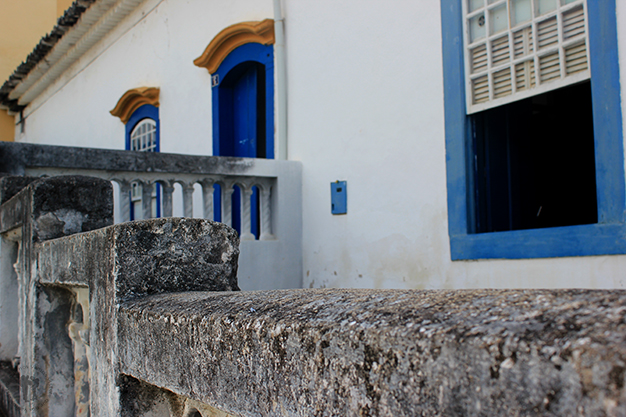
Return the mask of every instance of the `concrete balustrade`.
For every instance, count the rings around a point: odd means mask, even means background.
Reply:
[[[194,217],[215,220],[233,226],[233,212],[239,213],[241,237],[241,254],[239,268],[241,288],[249,290],[302,287],[302,196],[301,163],[294,161],[282,161],[262,159],[180,155],[148,152],[137,152],[0,142],[0,172],[33,177],[67,175],[88,175],[117,183],[119,191],[114,197],[114,206],[119,208],[116,222],[125,222],[131,220],[131,207],[134,206],[135,218],[149,219],[156,216],[153,191],[156,183],[160,185],[161,217],[171,217],[177,204],[181,206],[184,217]],[[215,218],[214,207],[215,190],[219,188],[221,218]],[[131,191],[133,182],[141,185],[140,200],[135,205]],[[232,207],[234,186],[240,189],[239,207]],[[253,186],[258,190],[258,203],[253,211],[251,200]],[[253,217],[259,222],[258,240],[251,231]],[[201,203],[195,208],[202,213],[194,212],[194,193],[200,193]],[[180,202],[174,200],[176,184],[181,188]]]
[[[159,185],[162,195],[160,203],[162,208],[162,217],[172,217],[174,204],[174,185],[179,184],[182,189],[182,206],[185,217],[199,217],[212,220],[217,220],[232,226],[233,210],[237,211],[240,215],[241,223],[241,240],[255,240],[255,236],[251,232],[252,216],[259,216],[261,220],[260,225],[260,240],[271,240],[275,239],[272,229],[272,191],[276,186],[276,178],[269,177],[214,175],[164,174],[144,172],[140,173],[128,172],[99,173],[98,177],[110,180],[118,184],[119,188],[118,198],[120,209],[120,222],[130,221],[133,202],[131,191],[131,184],[135,183],[141,186],[142,193],[140,219],[150,219],[156,216],[153,207],[154,196],[153,191],[155,183]],[[201,187],[202,205],[202,216],[198,216],[194,212],[193,199],[194,187],[197,183]],[[221,199],[221,207],[222,219],[216,219],[214,212],[214,197],[215,185],[219,185]],[[261,191],[258,213],[251,212],[251,199],[254,186]],[[239,207],[232,207],[231,198],[235,186],[239,187],[244,196],[240,200]],[[44,172],[66,174],[67,170],[34,169],[27,171],[33,175],[40,174]]]

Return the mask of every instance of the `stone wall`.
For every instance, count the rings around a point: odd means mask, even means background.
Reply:
[[[622,292],[575,290],[545,291],[482,290],[474,291],[338,290],[300,290],[245,293],[189,293],[156,295],[123,303],[120,307],[120,360],[122,372],[240,415],[376,415],[399,416],[594,415],[626,416],[624,373],[626,362],[626,295]],[[178,355],[163,355],[164,350]]]
[[[7,176],[0,181],[0,191],[24,187],[0,206],[1,262],[15,264],[15,273],[0,276],[0,294],[17,290],[17,319],[0,295],[0,343],[14,343],[16,352],[3,351],[0,384],[2,405],[9,416],[236,416],[333,416],[337,415],[390,416],[626,416],[626,292],[617,290],[485,290],[448,291],[328,289],[239,292],[237,281],[238,236],[229,226],[201,219],[160,219],[111,225],[110,183],[87,177],[56,177],[32,181]],[[18,370],[20,389],[15,387]]]

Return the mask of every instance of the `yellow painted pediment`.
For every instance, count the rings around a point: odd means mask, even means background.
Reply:
[[[194,60],[195,66],[204,67],[212,74],[217,71],[219,66],[229,53],[239,46],[248,43],[259,43],[265,45],[269,45],[275,43],[274,30],[274,21],[271,19],[266,19],[262,21],[243,22],[232,25],[223,30],[213,38],[201,56]]]
[[[124,93],[117,103],[114,109],[109,112],[113,115],[120,118],[124,124],[126,124],[135,110],[136,110],[143,105],[149,104],[158,107],[159,105],[159,97],[160,89],[156,87],[141,87],[139,88],[131,89]]]

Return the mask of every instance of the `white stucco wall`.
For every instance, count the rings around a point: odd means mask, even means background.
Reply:
[[[243,21],[271,18],[273,14],[271,1],[246,0],[233,2],[218,2],[202,0],[146,0],[141,6],[76,63],[25,110],[26,124],[25,134],[16,131],[16,141],[37,143],[124,149],[124,126],[120,119],[109,114],[126,90],[143,86],[160,87],[161,151],[188,154],[210,155],[212,151],[210,76],[205,68],[196,67],[193,63],[216,34],[229,25]]]
[[[376,1],[359,1],[357,5],[329,1],[305,2],[291,1],[286,8],[289,97],[289,158],[303,161],[304,177],[304,285],[314,287],[441,288],[510,287],[526,288],[565,287],[625,288],[626,256],[615,256],[520,260],[450,261],[447,219],[440,11],[437,2],[419,3],[401,0],[392,4]],[[348,180],[348,215],[334,217],[330,212],[330,181]],[[626,39],[624,13],[619,13],[620,39]],[[626,51],[620,43],[622,60],[626,65]]]
[[[525,288],[564,287],[625,288],[626,256],[609,256],[524,260],[451,261],[448,236],[440,14],[439,1],[325,0],[309,1],[285,0],[289,158],[303,162],[303,284],[307,287],[442,288],[511,287]],[[17,141],[124,149],[124,125],[108,113],[126,90],[142,86],[160,86],[161,151],[211,155],[211,102],[210,79],[206,70],[192,65],[216,33],[232,23],[273,17],[271,0],[242,0],[223,2],[203,0],[149,0],[26,109],[27,121],[25,135],[16,135]],[[348,215],[332,216],[330,210],[330,183],[336,180],[348,180]],[[618,29],[620,39],[626,39],[626,5],[618,0]],[[619,44],[621,68],[626,68],[626,41]],[[622,70],[622,90],[626,86]]]

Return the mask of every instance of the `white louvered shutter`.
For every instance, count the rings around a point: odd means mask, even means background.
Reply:
[[[585,0],[463,0],[465,39],[465,61],[467,113],[470,114],[566,86],[590,78],[588,51],[588,37]]]

